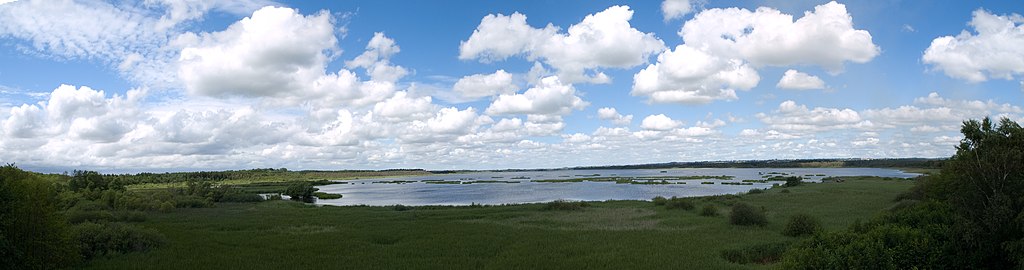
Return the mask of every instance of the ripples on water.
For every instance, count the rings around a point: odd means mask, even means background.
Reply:
[[[511,204],[545,202],[561,199],[593,201],[616,200],[648,200],[656,196],[671,197],[686,197],[742,193],[754,188],[770,188],[772,184],[782,182],[756,183],[749,185],[728,185],[721,182],[740,182],[744,180],[761,180],[763,175],[772,172],[786,173],[790,176],[806,177],[805,181],[816,181],[829,176],[871,176],[908,178],[919,175],[891,169],[867,168],[711,168],[707,169],[665,169],[532,171],[518,172],[476,172],[472,173],[350,180],[345,184],[319,186],[321,192],[344,194],[343,199],[317,200],[318,205],[428,205]],[[584,178],[591,177],[645,177],[668,176],[703,176],[733,176],[733,180],[704,179],[669,181],[682,184],[658,184],[654,185],[620,184],[613,182],[530,182],[535,180]],[[518,183],[429,184],[423,181],[518,181]],[[415,181],[408,183],[373,183],[389,181]],[[702,184],[702,182],[714,182],[714,184]]]

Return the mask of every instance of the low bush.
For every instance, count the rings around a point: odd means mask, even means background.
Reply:
[[[786,189],[781,191],[779,192],[781,193],[790,193],[790,190]]]
[[[730,217],[730,223],[734,225],[749,226],[753,225],[758,226],[765,226],[768,222],[764,211],[744,203],[737,203],[732,206]]]
[[[776,262],[780,260],[787,247],[787,243],[767,243],[739,249],[728,249],[721,252],[721,257],[733,263],[746,264],[752,263],[763,264],[768,264]]]
[[[588,202],[577,201],[557,200],[544,204],[543,210],[553,210],[570,211],[581,210],[585,207],[591,206]]]
[[[80,252],[84,258],[92,258],[100,256],[150,250],[159,246],[166,242],[164,236],[155,231],[117,222],[105,223],[98,223],[86,222],[72,226],[72,234],[79,247]]]
[[[264,201],[264,198],[258,194],[237,192],[227,192],[220,198],[220,202],[257,202]]]
[[[411,206],[406,206],[401,204],[397,204],[393,206],[393,209],[396,211],[403,211],[411,210],[415,209]]]
[[[666,204],[667,200],[665,197],[659,196],[657,196],[653,198],[652,201],[654,204],[659,206],[664,205]]]
[[[328,193],[322,192],[314,192],[315,196],[319,199],[339,199],[343,197],[343,195],[339,194]]]
[[[705,204],[700,213],[701,216],[706,216],[710,217],[719,215],[717,207],[712,204]]]
[[[691,200],[684,198],[679,198],[673,197],[667,201],[666,205],[666,209],[676,209],[691,210],[695,208],[694,204]]]
[[[782,232],[783,235],[794,237],[807,235],[811,235],[821,229],[820,222],[815,217],[805,214],[797,214],[790,217],[785,226]]]
[[[803,183],[801,177],[786,177],[785,179],[784,177],[785,184],[783,184],[783,187],[792,187],[801,185]]]
[[[747,194],[761,194],[765,192],[763,189],[759,189],[755,188],[748,191]]]
[[[104,210],[90,210],[86,211],[74,210],[67,213],[67,218],[68,222],[72,224],[76,224],[86,222],[100,222],[111,221],[115,220],[114,216],[111,212]]]

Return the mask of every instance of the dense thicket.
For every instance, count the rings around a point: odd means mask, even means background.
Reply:
[[[63,216],[59,213],[55,198],[57,191],[53,184],[40,178],[35,174],[18,169],[12,164],[0,167],[0,269],[51,269],[68,267],[79,259],[71,239],[71,235]]]
[[[1005,118],[996,125],[987,118],[980,121],[974,120],[964,121],[961,131],[964,136],[955,155],[945,162],[939,176],[921,178],[912,190],[898,197],[900,201],[892,211],[887,212],[872,220],[843,231],[817,235],[799,243],[785,254],[782,267],[789,269],[829,269],[844,268],[903,269],[962,269],[967,268],[1024,269],[1024,174],[1024,129],[1019,124]]]

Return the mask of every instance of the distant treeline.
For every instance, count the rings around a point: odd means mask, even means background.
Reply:
[[[157,173],[115,174],[104,174],[103,178],[126,185],[153,183],[181,183],[191,181],[212,181],[217,182],[231,180],[276,180],[285,181],[327,179],[337,179],[361,177],[378,177],[404,175],[430,174],[429,172],[419,169],[360,170],[323,171],[319,170],[290,171],[285,168],[275,169],[271,168],[261,169],[215,171],[179,172]]]
[[[845,168],[859,167],[866,168],[914,168],[939,169],[946,159],[912,158],[896,158],[892,159],[803,159],[781,160],[759,160],[675,162],[644,164],[624,165],[590,166],[573,167],[546,169],[520,169],[492,170],[500,172],[535,171],[574,170],[596,170],[619,169],[659,169],[682,168]],[[473,170],[434,170],[430,173],[441,174],[473,172]]]

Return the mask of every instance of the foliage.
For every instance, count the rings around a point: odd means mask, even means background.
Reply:
[[[11,269],[48,269],[68,267],[79,260],[78,256],[71,241],[69,231],[64,219],[58,211],[56,201],[57,195],[53,185],[42,180],[35,174],[21,170],[12,164],[0,167],[0,268]]]
[[[954,245],[949,239],[953,229],[950,225],[954,218],[948,205],[932,201],[919,206],[886,213],[866,223],[852,226],[846,230],[824,234],[817,234],[797,244],[785,254],[780,269],[914,269],[958,269],[971,268],[960,259]]]
[[[661,196],[657,196],[653,198],[652,201],[654,204],[655,205],[661,206],[666,204],[668,200],[665,197]]]
[[[796,237],[798,236],[811,235],[820,230],[821,228],[820,222],[813,216],[806,214],[797,214],[790,217],[783,229],[782,234],[788,236]]]
[[[767,225],[768,221],[764,211],[763,211],[745,203],[737,203],[732,206],[730,217],[730,223],[734,225],[751,226],[751,225],[758,226],[763,226]]]
[[[116,222],[106,223],[97,223],[87,222],[73,226],[74,236],[82,255],[87,259],[104,255],[109,255],[149,250],[163,244],[167,241],[164,236],[155,231],[140,228],[130,225]]]
[[[555,200],[544,204],[542,210],[549,210],[572,211],[580,210],[591,205],[587,202],[579,201]]]
[[[339,194],[328,193],[322,192],[315,192],[314,195],[319,199],[339,199],[343,197],[343,195]]]
[[[783,268],[813,269],[844,268],[916,269],[949,269],[988,268],[997,269],[1024,268],[1024,180],[1024,131],[1019,124],[1004,118],[996,126],[987,118],[980,120],[964,121],[961,131],[964,136],[954,156],[946,161],[939,175],[919,178],[912,189],[897,196],[898,203],[887,212],[864,224],[854,226],[844,231],[817,235],[801,242],[784,256]]]
[[[766,190],[762,189],[755,188],[748,191],[747,194],[761,194],[765,192],[765,191]]]
[[[747,264],[751,263],[764,264],[774,263],[780,259],[787,248],[787,243],[767,243],[752,246],[740,249],[731,249],[723,250],[721,253],[722,258],[734,263]]]
[[[701,216],[706,216],[710,217],[719,215],[718,210],[716,206],[712,204],[705,204],[700,213]]]
[[[797,186],[802,184],[802,178],[798,176],[789,176],[791,177],[786,177],[781,180],[786,182],[783,185],[783,187],[792,187]]]
[[[305,182],[296,182],[288,186],[284,193],[284,194],[289,196],[292,200],[296,200],[305,202],[309,203],[313,202],[317,199],[314,194],[317,190],[311,183]]]
[[[666,209],[674,209],[691,210],[695,208],[694,203],[690,199],[686,198],[678,198],[674,196],[666,202]]]

